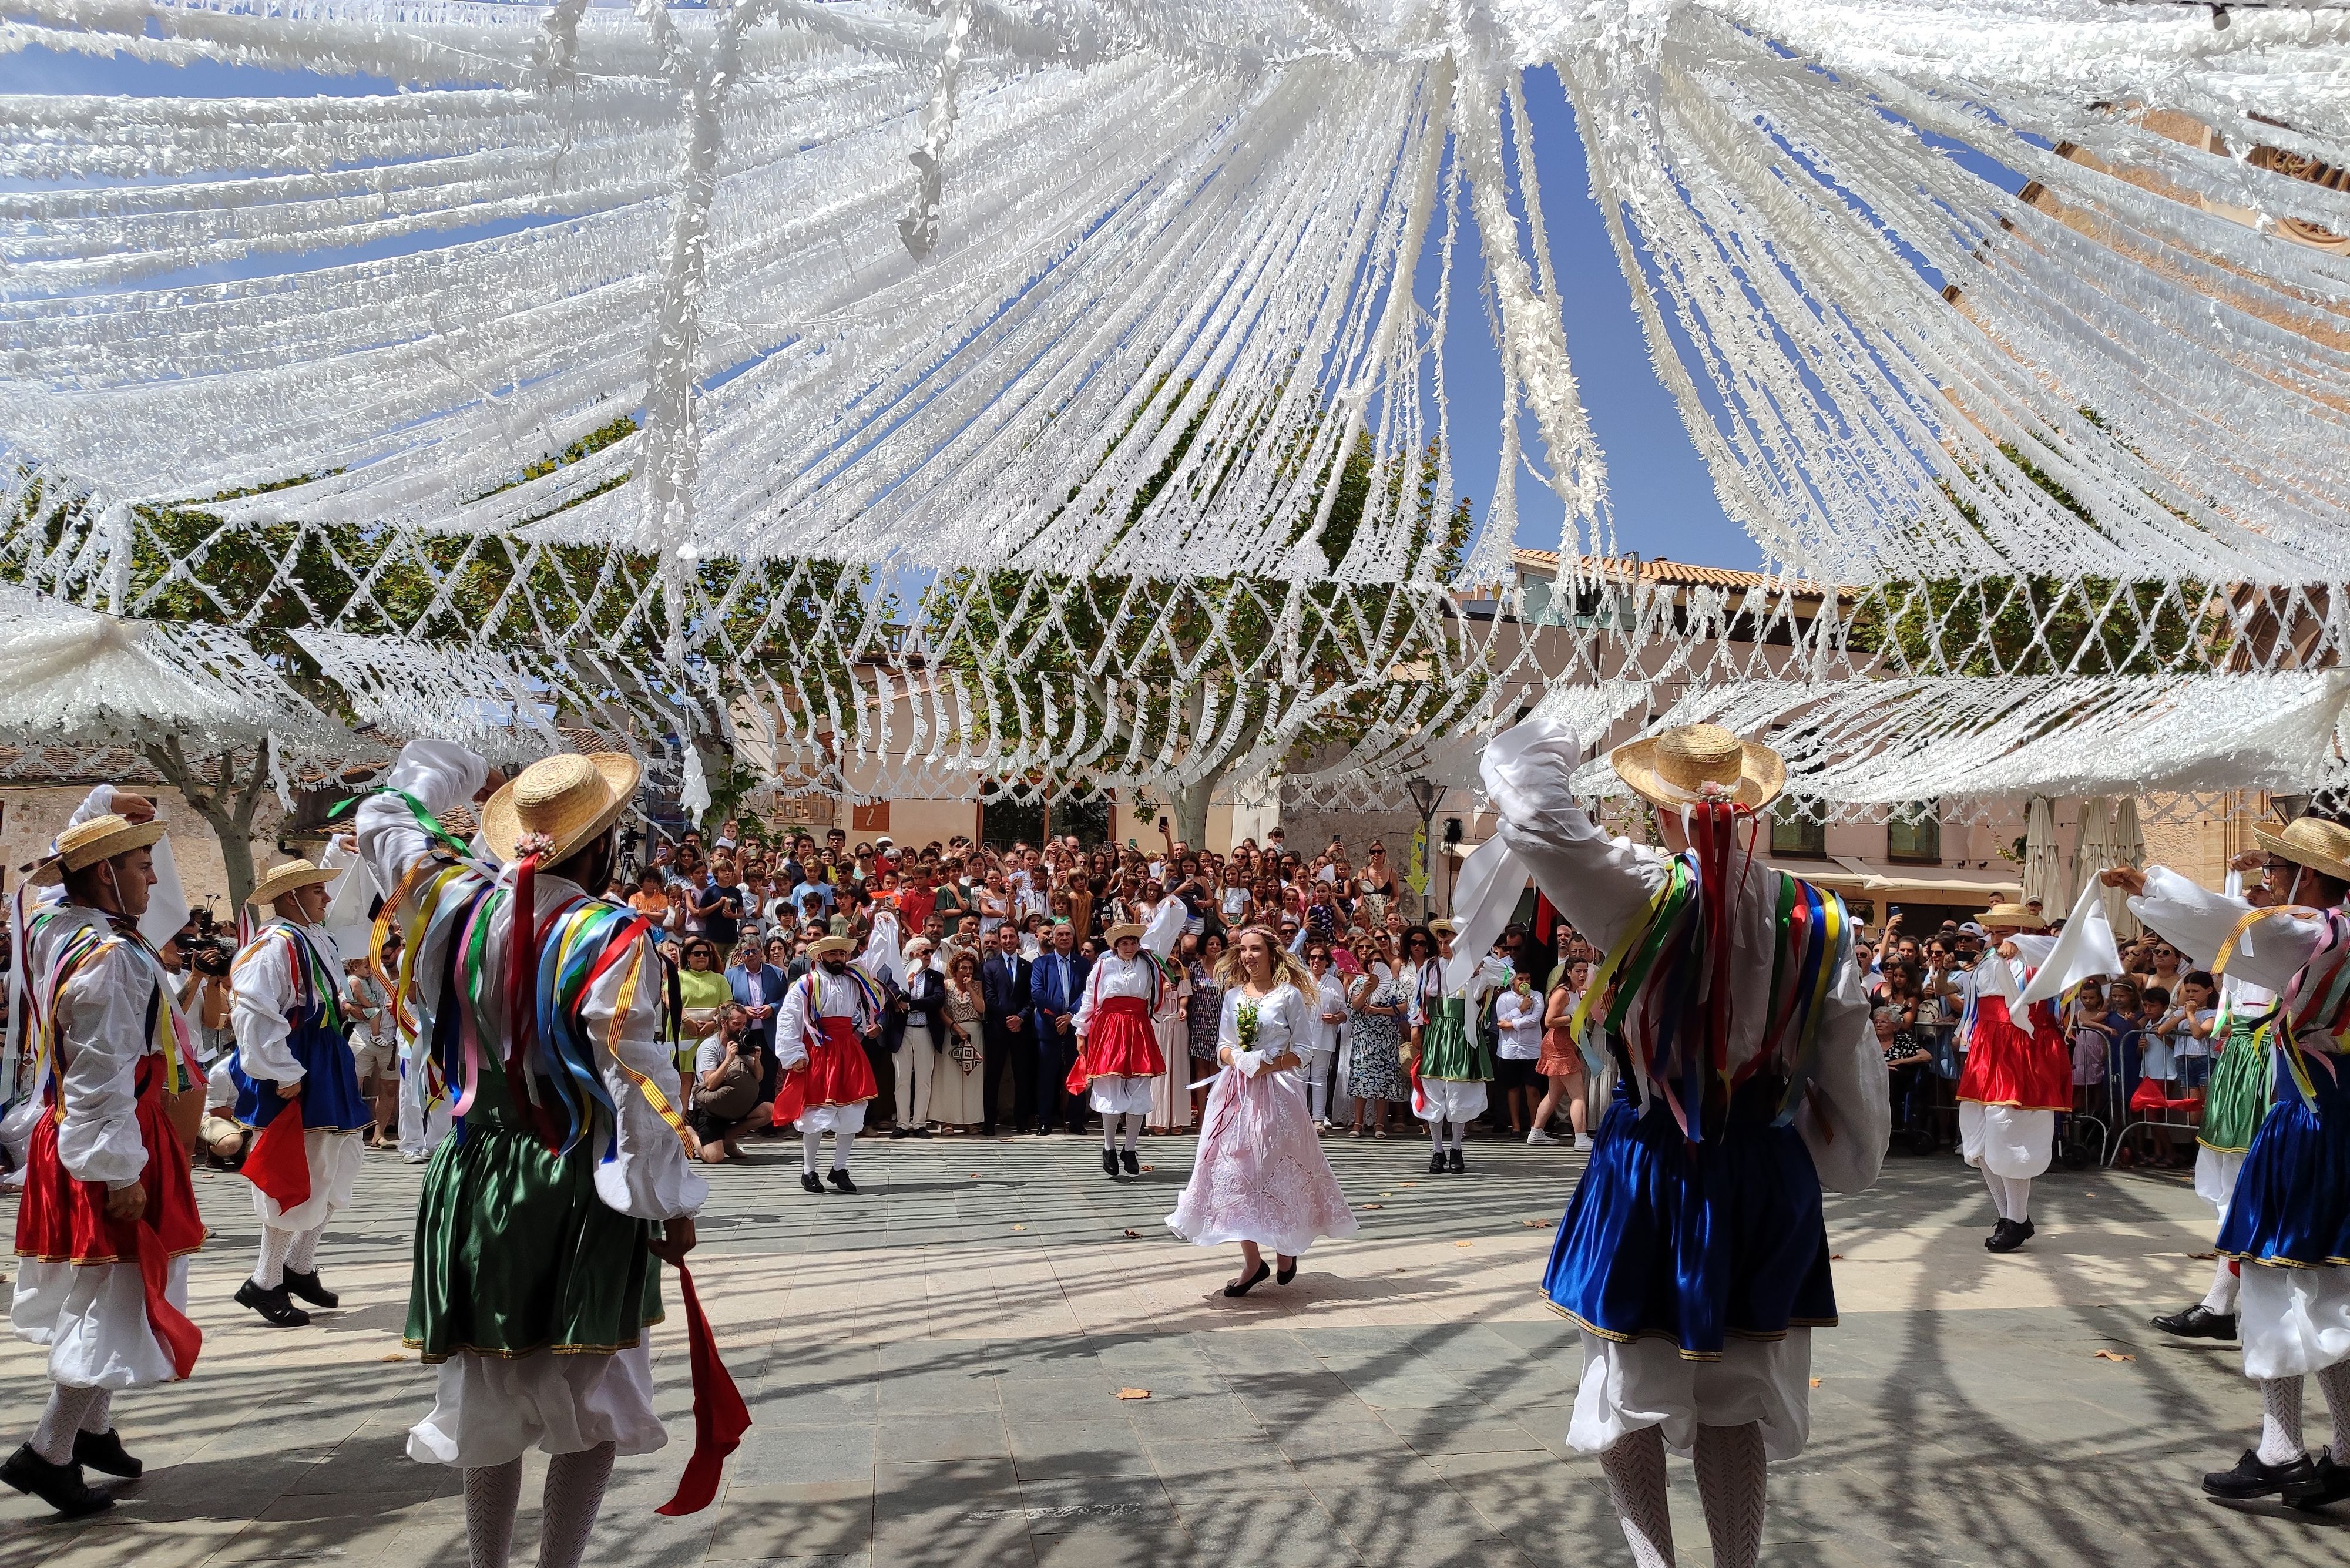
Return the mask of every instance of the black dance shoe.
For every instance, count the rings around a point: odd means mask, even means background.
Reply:
[[[1992,1233],[1983,1243],[1987,1250],[1994,1253],[2004,1254],[2018,1250],[2025,1239],[2026,1233],[2022,1227],[2015,1222],[2002,1219],[1996,1225]]]
[[[1445,1153],[1440,1147],[1431,1152],[1429,1168],[1429,1174],[1444,1174],[1447,1168]]]
[[[74,1462],[107,1475],[125,1479],[137,1479],[143,1474],[143,1463],[124,1451],[118,1430],[110,1428],[103,1433],[77,1432],[74,1445]]]
[[[843,1194],[855,1195],[858,1189],[846,1168],[835,1168],[829,1173],[828,1179],[835,1189]]]
[[[1450,1172],[1455,1174],[1461,1174],[1467,1172],[1463,1150],[1456,1146],[1448,1152],[1447,1158],[1447,1168]]]
[[[291,1295],[321,1308],[334,1308],[339,1305],[338,1294],[324,1286],[317,1272],[299,1272],[287,1268],[283,1273],[283,1289]]]
[[[1102,1168],[1106,1175],[1114,1179],[1118,1175],[1119,1164],[1116,1151],[1106,1147],[1101,1153]]]
[[[306,1326],[311,1320],[307,1313],[292,1304],[288,1292],[284,1285],[272,1289],[265,1289],[248,1277],[241,1285],[234,1298],[236,1303],[255,1310],[271,1324],[283,1327]]]
[[[1222,1293],[1226,1297],[1235,1298],[1246,1295],[1254,1286],[1269,1277],[1273,1272],[1271,1266],[1260,1261],[1254,1272],[1240,1283],[1224,1285]]]
[[[2306,1452],[2283,1464],[2269,1465],[2259,1460],[2256,1450],[2247,1449],[2231,1470],[2209,1473],[2202,1478],[2202,1490],[2210,1496],[2234,1501],[2245,1501],[2315,1487],[2319,1478],[2318,1467]]]
[[[822,1180],[814,1171],[804,1171],[799,1181],[804,1191],[814,1194],[822,1194],[825,1190]]]
[[[2336,1463],[2330,1449],[2314,1459],[2314,1478],[2307,1482],[2287,1484],[2282,1489],[2283,1501],[2298,1510],[2314,1510],[2350,1498],[2350,1467]]]
[[[65,1519],[78,1518],[111,1508],[113,1501],[109,1495],[90,1490],[83,1480],[79,1463],[54,1464],[41,1458],[28,1444],[20,1447],[0,1468],[0,1481],[21,1492],[39,1498]]]
[[[1120,1150],[1119,1157],[1123,1169],[1128,1175],[1139,1177],[1141,1173],[1137,1151],[1133,1149]]]
[[[2238,1316],[2233,1314],[2216,1314],[2199,1303],[2181,1312],[2156,1316],[2150,1320],[2151,1325],[2161,1331],[2179,1337],[2231,1340],[2238,1338]]]

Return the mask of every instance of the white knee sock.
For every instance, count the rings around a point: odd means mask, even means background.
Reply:
[[[2350,1459],[2350,1363],[2337,1363],[2315,1374],[2321,1392],[2325,1399],[2332,1425],[2331,1455],[2338,1464]]]
[[[96,1396],[84,1414],[79,1429],[93,1436],[101,1435],[109,1429],[111,1391],[100,1388],[93,1391]]]
[[[854,1143],[858,1135],[854,1132],[840,1131],[835,1133],[835,1150],[831,1169],[843,1172],[847,1169]]]
[[[1766,1469],[1764,1449],[1759,1423],[1752,1422],[1735,1427],[1698,1427],[1692,1452],[1702,1508],[1711,1542],[1716,1568],[1753,1568],[1759,1559],[1765,1508]]]
[[[71,1461],[75,1434],[80,1430],[89,1406],[103,1392],[96,1388],[52,1385],[47,1402],[29,1444],[36,1454],[51,1464],[66,1464]]]
[[[284,1265],[286,1270],[298,1273],[307,1274],[315,1272],[317,1249],[323,1233],[324,1220],[310,1230],[294,1234]]]
[[[2002,1220],[2010,1218],[2005,1179],[1992,1172],[1986,1164],[1980,1170],[1988,1192],[1993,1201],[1996,1218]]]
[[[2019,1224],[2026,1222],[2030,1220],[2030,1195],[2032,1185],[2032,1179],[2007,1179],[2006,1184],[2010,1206],[2008,1217]]]
[[[804,1156],[804,1172],[810,1174],[816,1173],[821,1150],[822,1136],[820,1131],[803,1130]]]
[[[539,1568],[579,1568],[601,1504],[616,1453],[616,1443],[608,1440],[594,1449],[556,1456],[550,1462],[543,1493]]]
[[[295,1240],[294,1232],[265,1224],[262,1229],[258,1260],[252,1276],[253,1282],[265,1290],[273,1290],[282,1286],[285,1265]]]
[[[1601,1454],[1600,1459],[1612,1501],[1636,1568],[1673,1568],[1675,1561],[1668,1500],[1664,1448],[1659,1431],[1648,1427],[1626,1435]]]
[[[2208,1312],[2221,1315],[2234,1315],[2237,1312],[2241,1288],[2241,1277],[2232,1260],[2222,1256],[2216,1262],[2212,1285],[2201,1303]]]
[[[2262,1401],[2262,1434],[2256,1454],[2261,1463],[2273,1465],[2288,1463],[2306,1451],[2303,1429],[2303,1382],[2299,1376],[2259,1380]]]
[[[465,1515],[470,1568],[507,1568],[522,1480],[523,1462],[519,1457],[502,1465],[464,1469]]]
[[[1144,1127],[1145,1115],[1140,1113],[1129,1113],[1126,1117],[1126,1127],[1124,1147],[1127,1151],[1131,1152],[1138,1150],[1139,1139]]]
[[[1121,1118],[1118,1114],[1103,1113],[1102,1119],[1104,1137],[1103,1146],[1105,1152],[1112,1152],[1117,1148],[1118,1131]]]

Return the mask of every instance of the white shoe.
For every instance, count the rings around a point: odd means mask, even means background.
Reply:
[[[1587,1135],[1577,1135],[1574,1141],[1574,1147],[1576,1151],[1589,1152],[1593,1147],[1593,1139]]]
[[[419,1152],[404,1152],[401,1157],[403,1163],[416,1165],[426,1163],[429,1158],[426,1154]]]
[[[1528,1133],[1525,1142],[1529,1145],[1555,1145],[1559,1140],[1554,1136],[1540,1128],[1534,1128]]]

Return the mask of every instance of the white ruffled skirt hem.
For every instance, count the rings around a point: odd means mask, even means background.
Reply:
[[[2008,1179],[2031,1179],[2047,1171],[2051,1163],[2055,1112],[2044,1109],[2027,1109],[1961,1100],[1958,1106],[1961,1152],[1966,1163]]]
[[[622,1457],[656,1451],[666,1444],[666,1430],[654,1413],[649,1344],[641,1338],[637,1345],[611,1354],[556,1354],[545,1350],[509,1359],[462,1352],[438,1366],[434,1407],[409,1432],[408,1455],[414,1461],[472,1468],[505,1464],[534,1447],[551,1455],[582,1451],[609,1441]]]
[[[67,1386],[123,1390],[177,1381],[170,1354],[155,1336],[148,1317],[143,1282],[136,1263],[79,1264],[20,1258],[11,1312],[12,1325],[21,1338],[49,1349],[49,1381]],[[190,1258],[171,1260],[166,1299],[184,1312]]]
[[[1568,1446],[1581,1452],[1600,1453],[1634,1430],[1659,1427],[1669,1450],[1688,1456],[1700,1426],[1732,1427],[1759,1422],[1768,1459],[1778,1461],[1800,1455],[1808,1441],[1811,1330],[1796,1326],[1776,1340],[1729,1339],[1719,1360],[1686,1359],[1673,1342],[1651,1335],[1622,1344],[1583,1332],[1585,1363],[1567,1436]]]
[[[1090,1108],[1098,1113],[1114,1116],[1137,1115],[1148,1116],[1151,1110],[1156,1078],[1127,1075],[1103,1075],[1091,1078],[1088,1084]]]
[[[2239,1325],[2246,1376],[2258,1379],[2305,1376],[2350,1360],[2350,1271],[2340,1267],[2303,1268],[2260,1264],[2248,1261],[2241,1264]]]
[[[291,1210],[281,1210],[276,1201],[255,1187],[252,1198],[257,1217],[265,1227],[298,1232],[309,1231],[326,1222],[333,1211],[350,1207],[356,1198],[356,1183],[362,1158],[362,1141],[359,1131],[325,1128],[305,1129],[304,1139],[312,1196]]]

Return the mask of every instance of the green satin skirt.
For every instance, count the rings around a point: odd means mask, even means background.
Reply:
[[[1491,1054],[1467,1019],[1464,1002],[1457,997],[1443,1000],[1422,1029],[1419,1071],[1422,1079],[1489,1082],[1495,1076]]]
[[[411,1299],[404,1344],[432,1364],[462,1352],[514,1358],[547,1349],[558,1354],[608,1354],[637,1345],[644,1326],[661,1318],[659,1267],[647,1248],[653,1223],[619,1213],[600,1201],[594,1186],[595,1157],[586,1139],[561,1157],[551,1155],[535,1137],[469,1116],[463,1135],[443,1141],[425,1171],[414,1239]]]
[[[2256,1040],[2253,1025],[2233,1028],[2211,1072],[2198,1141],[2201,1146],[2221,1153],[2245,1153],[2270,1107],[2273,1085],[2272,1053],[2265,1039]]]

